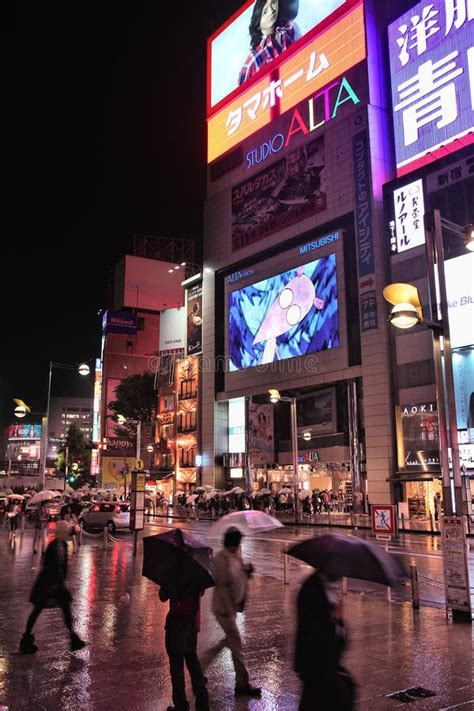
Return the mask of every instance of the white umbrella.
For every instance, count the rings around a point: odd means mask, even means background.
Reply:
[[[310,490],[306,490],[299,493],[299,498],[302,500],[313,497],[312,496],[312,492]]]
[[[231,527],[237,528],[243,535],[250,536],[258,534],[265,531],[269,531],[284,526],[281,522],[272,516],[261,511],[253,511],[240,511],[231,513],[224,516],[215,523],[209,530],[209,536],[220,537]]]
[[[272,493],[270,489],[266,488],[263,488],[256,492],[258,496],[266,495],[270,495]]]
[[[240,494],[245,493],[243,489],[240,487],[234,487],[230,492],[230,494]]]
[[[282,487],[278,492],[278,494],[291,494],[292,492],[292,490],[291,489],[287,487]]]
[[[7,497],[8,499],[13,500],[24,500],[25,498],[25,496],[17,494],[9,494]]]
[[[195,494],[188,496],[186,500],[186,504],[194,504],[196,499],[200,498],[199,497],[199,495]]]
[[[208,491],[204,496],[204,500],[208,501],[218,495],[218,492],[216,491]]]
[[[254,491],[252,491],[249,496],[251,497],[249,498],[255,498],[258,494],[260,492]]]
[[[30,500],[28,505],[36,504],[42,501],[50,500],[56,498],[58,494],[54,491],[44,490],[35,494]]]

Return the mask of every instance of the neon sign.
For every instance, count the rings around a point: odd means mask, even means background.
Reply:
[[[348,102],[354,105],[360,104],[360,99],[347,78],[343,76],[341,80],[330,84],[303,103],[294,108],[287,129],[283,129],[272,138],[264,142],[257,148],[250,151],[246,154],[247,170],[263,162],[276,153],[289,146],[293,137],[299,134],[306,136],[315,131],[322,128],[327,123],[337,117],[340,107]]]
[[[363,5],[360,3],[347,12],[333,25],[325,29],[298,51],[279,64],[272,73],[265,76],[208,119],[208,162],[211,162],[271,122],[279,116],[296,106],[307,97],[320,91],[366,57],[365,35]]]
[[[389,44],[397,171],[400,176],[435,160],[474,141],[474,42],[473,38],[474,22],[474,1],[469,0],[423,0],[389,26]]]

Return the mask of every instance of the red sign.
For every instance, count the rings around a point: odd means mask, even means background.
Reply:
[[[371,505],[371,512],[372,532],[377,535],[387,535],[392,536],[395,532],[396,508],[394,505]]]

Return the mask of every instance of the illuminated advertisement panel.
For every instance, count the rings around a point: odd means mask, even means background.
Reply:
[[[229,370],[233,371],[320,351],[336,348],[340,345],[337,287],[336,254],[331,254],[229,293]]]
[[[35,424],[15,424],[9,426],[8,431],[8,440],[41,440],[41,433],[42,429],[41,425]]]
[[[274,232],[279,231],[305,218],[325,211],[327,207],[325,181],[325,156],[324,135],[307,144],[288,153],[285,157],[232,189],[232,250],[235,251],[266,237]]]
[[[360,3],[346,12],[336,23],[323,29],[320,33],[303,44],[298,52],[281,61],[273,71],[254,83],[208,119],[208,161],[211,162],[312,94],[319,91],[366,57],[363,5]]]
[[[345,4],[345,0],[327,0],[323,3],[317,0],[249,0],[225,25],[217,30],[208,40],[208,113],[233,93],[259,75],[267,73],[284,53],[295,51],[302,43],[304,37],[336,10]]]
[[[400,253],[412,248],[425,244],[424,219],[425,209],[424,205],[423,182],[420,178],[419,179],[393,191],[394,213],[395,219],[391,248],[393,252]]]
[[[474,253],[467,254],[445,261],[445,272],[451,345],[453,349],[474,345]]]
[[[474,141],[472,130],[474,126],[474,3],[470,0],[423,0],[390,25],[388,33],[391,73],[393,114],[397,168],[399,176],[437,159]]]
[[[102,387],[102,361],[98,357],[95,362],[94,385],[93,412],[92,439],[92,443],[98,443],[100,440],[100,410]]]

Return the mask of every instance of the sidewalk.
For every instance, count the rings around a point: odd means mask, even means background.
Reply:
[[[78,631],[90,644],[86,649],[76,654],[69,653],[60,612],[56,610],[44,611],[35,630],[40,651],[34,658],[17,655],[18,644],[30,606],[27,601],[30,588],[37,571],[38,557],[31,554],[32,535],[29,530],[13,549],[8,547],[6,531],[2,529],[0,536],[2,571],[0,586],[0,701],[12,711],[74,711],[80,710],[105,711],[121,708],[131,711],[164,711],[171,700],[167,657],[164,648],[163,628],[167,607],[158,601],[158,587],[141,576],[141,545],[136,561],[132,557],[130,537],[124,536],[106,551],[101,549],[100,539],[87,541],[70,563],[70,582]],[[395,604],[356,594],[348,594],[345,608],[351,643],[344,662],[359,682],[358,711],[382,711],[404,707],[403,703],[390,699],[385,695],[410,687],[420,686],[436,692],[437,696],[412,702],[411,709],[458,709],[462,711],[474,708],[473,670],[473,630],[470,625],[447,625],[442,609],[426,608],[414,613],[409,604]],[[276,578],[255,576],[247,609],[240,619],[247,659],[253,682],[263,688],[262,700],[235,700],[232,693],[234,682],[230,654],[226,651],[208,671],[212,708],[221,711],[297,711],[300,684],[292,670],[292,642],[296,585],[285,586]],[[215,643],[220,636],[210,610],[211,595],[208,591],[203,599],[201,649]]]

